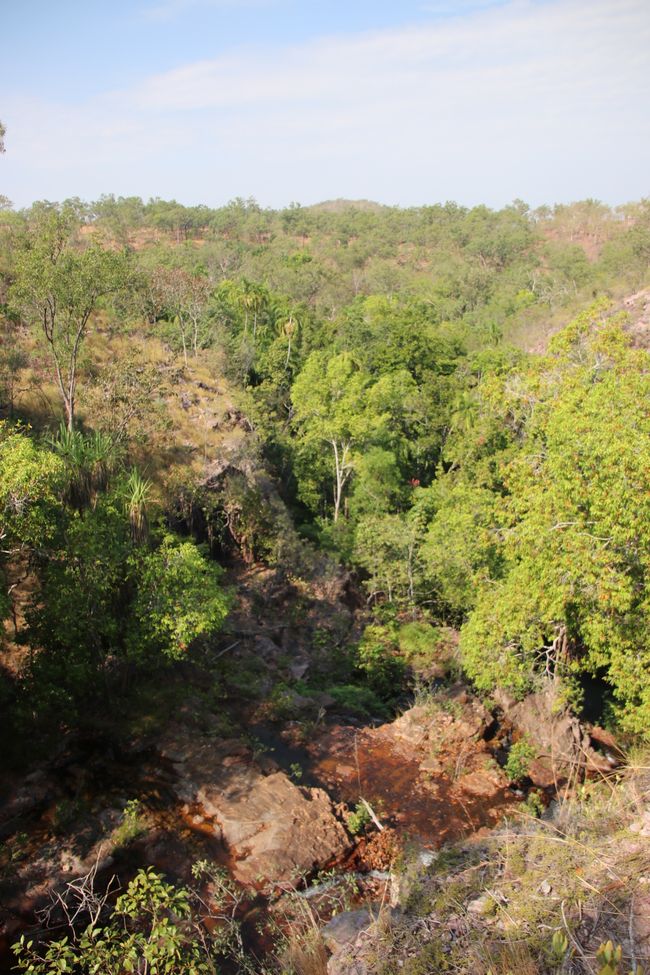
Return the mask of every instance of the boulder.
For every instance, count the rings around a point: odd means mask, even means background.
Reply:
[[[460,776],[455,783],[455,787],[462,792],[471,796],[487,798],[491,800],[500,790],[504,790],[508,785],[507,777],[495,762]]]
[[[232,874],[240,883],[251,886],[292,883],[300,876],[343,855],[351,845],[347,833],[337,818],[329,796],[322,789],[299,787],[272,763],[256,760],[237,742],[226,742],[218,746],[213,742],[190,737],[181,726],[170,742],[161,742],[161,752],[175,764],[176,777],[173,787],[180,800],[198,808],[198,814],[212,821],[231,857]]]
[[[389,725],[383,726],[382,730],[415,746],[427,749],[442,742],[446,745],[481,739],[493,720],[491,714],[479,700],[471,695],[462,687],[456,686],[437,696],[431,705],[417,705],[411,708]]]
[[[253,766],[240,766],[233,767],[213,781],[199,788],[196,798],[206,814],[217,821],[224,841],[234,859],[233,874],[240,883],[247,885],[294,882],[302,875],[342,855],[349,846],[347,834],[335,816],[330,799],[323,790],[299,788],[281,771],[265,776]]]

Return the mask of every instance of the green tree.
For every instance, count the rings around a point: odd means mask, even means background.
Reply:
[[[160,265],[153,271],[151,289],[155,303],[159,305],[178,328],[180,336],[185,366],[188,364],[188,349],[190,345],[195,358],[198,353],[200,328],[211,290],[210,281],[203,274],[193,274],[179,267],[167,267]]]
[[[294,409],[294,422],[307,468],[314,458],[323,467],[323,451],[330,456],[329,463],[325,462],[333,482],[333,518],[335,523],[340,516],[345,490],[353,471],[355,449],[369,439],[384,417],[369,415],[366,392],[370,383],[370,376],[357,366],[352,356],[344,353],[328,358],[327,353],[315,352],[310,356],[291,389]],[[313,498],[314,472],[305,480]]]
[[[64,468],[62,462],[48,450],[44,449],[18,428],[0,420],[0,569],[4,574],[9,563],[14,566],[26,561],[28,568],[34,554],[50,544],[56,532],[59,517],[60,495],[64,482]],[[4,584],[0,592],[0,618],[6,614],[11,605],[11,592]]]
[[[605,673],[613,689],[623,721],[631,730],[645,732],[650,716],[650,686],[646,678],[650,661],[650,607],[647,594],[650,562],[650,362],[646,351],[633,349],[620,323],[597,307],[579,317],[552,341],[550,356],[519,378],[509,377],[500,390],[504,409],[526,418],[520,430],[520,449],[502,464],[503,493],[496,496],[491,539],[499,548],[498,569],[475,574],[476,603],[462,631],[461,646],[466,669],[482,689],[503,684],[523,693],[537,674]]]
[[[209,561],[192,541],[183,541],[171,535],[166,535],[157,549],[144,555],[138,550],[131,558],[131,570],[137,585],[137,593],[133,605],[134,624],[128,635],[128,646],[135,657],[153,653],[162,654],[169,659],[180,659],[185,655],[191,643],[199,636],[209,636],[221,629],[230,607],[230,599],[222,584],[223,571],[216,563]]]
[[[26,321],[40,331],[50,354],[56,383],[63,405],[68,429],[73,430],[75,424],[76,400],[80,355],[91,317],[101,299],[116,292],[125,282],[128,266],[126,256],[106,250],[95,244],[83,248],[77,245],[74,238],[75,222],[69,211],[46,209],[40,213],[29,230],[15,264],[15,280],[10,292],[10,303]]]

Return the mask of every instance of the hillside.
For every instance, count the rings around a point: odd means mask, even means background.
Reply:
[[[402,209],[343,199],[273,212],[241,198],[217,210],[165,201],[105,198],[0,211],[0,605],[5,629],[0,654],[0,726],[3,772],[0,794],[0,971],[123,971],[155,953],[161,971],[361,975],[431,972],[616,974],[647,967],[647,783],[644,769],[650,713],[650,452],[650,213],[646,201],[611,209],[592,201],[532,211],[519,201],[501,211],[451,204]]]

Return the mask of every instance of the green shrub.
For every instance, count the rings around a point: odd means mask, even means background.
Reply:
[[[372,691],[383,700],[389,702],[396,698],[404,688],[407,668],[405,661],[398,656],[393,636],[388,627],[371,625],[366,628],[358,647],[357,656],[357,667]]]
[[[341,710],[363,718],[372,716],[389,717],[389,712],[386,706],[370,688],[352,684],[347,684],[328,688],[327,692],[335,701]]]
[[[354,811],[348,813],[346,819],[348,831],[353,835],[359,835],[371,821],[371,817],[365,803],[359,802],[355,807]]]
[[[116,846],[126,846],[140,835],[146,831],[146,826],[143,816],[143,810],[142,805],[138,799],[131,799],[126,804],[123,811],[121,821],[114,831],[112,837]]]
[[[529,770],[531,761],[535,758],[535,749],[527,740],[522,739],[511,746],[506,763],[504,767],[505,772],[511,782],[518,781],[526,776]]]
[[[94,919],[82,932],[43,944],[22,937],[13,947],[18,970],[36,975],[49,975],[56,972],[76,972],[80,975],[102,972],[108,973],[145,971],[178,975],[203,975],[215,971],[191,916],[189,891],[165,883],[162,877],[151,868],[138,872],[125,891],[116,901],[108,924],[100,927]],[[72,914],[76,905],[70,904],[67,909]]]

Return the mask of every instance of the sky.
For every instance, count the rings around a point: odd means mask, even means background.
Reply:
[[[262,206],[281,207],[295,201],[304,205],[341,197],[408,206],[448,201],[499,207],[519,198],[534,206],[591,198],[614,204],[650,196],[650,0],[251,0],[0,0],[0,118],[6,126],[6,154],[0,157],[0,192],[20,208],[38,199],[60,200],[74,196],[90,201],[105,193],[174,199],[186,204],[222,205],[235,197],[255,197]]]

